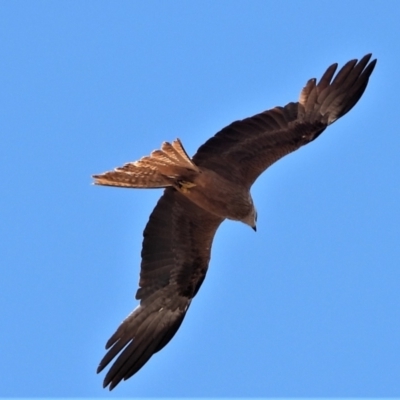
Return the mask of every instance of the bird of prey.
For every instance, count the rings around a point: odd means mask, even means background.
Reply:
[[[256,230],[257,213],[249,190],[260,174],[276,161],[315,139],[331,124],[348,112],[361,98],[377,60],[370,61],[371,53],[358,60],[351,60],[334,76],[338,64],[331,65],[318,82],[314,79],[309,80],[301,92],[298,102],[291,102],[283,107],[276,107],[246,119],[233,122],[204,143],[192,158],[188,156],[179,138],[171,143],[164,142],[160,150],[153,151],[150,155],[111,171],[93,176],[97,185],[131,188],[166,188],[151,214],[143,235],[142,258],[139,285],[135,298],[141,303],[121,324],[106,344],[108,351],[98,366],[97,372],[101,371],[116,357],[104,380],[104,387],[114,388],[121,380],[130,378],[157,352],[161,350],[177,332],[194,297],[197,293],[207,272],[213,238],[218,227],[226,219],[241,221]]]

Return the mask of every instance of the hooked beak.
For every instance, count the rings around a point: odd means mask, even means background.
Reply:
[[[257,229],[256,225],[255,224],[252,228],[256,233]]]

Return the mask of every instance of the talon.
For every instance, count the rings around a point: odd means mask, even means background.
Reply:
[[[182,193],[187,193],[189,190],[190,189],[196,186],[197,185],[192,182],[180,180],[176,183],[178,183],[178,186]]]

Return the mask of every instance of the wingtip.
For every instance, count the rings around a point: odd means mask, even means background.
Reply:
[[[96,371],[97,375],[98,374],[101,372],[102,372],[106,365],[101,362],[100,363],[97,368]]]
[[[108,387],[108,390],[111,391],[120,383],[122,379],[111,379],[106,377],[103,382],[103,387],[104,389]],[[125,380],[124,378],[123,380]]]
[[[374,69],[376,64],[377,64],[377,58],[373,59],[368,65],[372,67],[369,67],[373,69],[372,70]]]
[[[370,67],[372,64],[374,67],[377,62],[377,58],[375,58],[371,60],[372,55],[373,55],[372,53],[368,53],[359,60],[359,63],[365,62],[366,66],[366,67]]]
[[[106,390],[107,386],[110,391],[114,389],[114,387],[120,382],[115,382],[106,375],[106,376],[103,381],[102,386],[104,390],[105,388]]]

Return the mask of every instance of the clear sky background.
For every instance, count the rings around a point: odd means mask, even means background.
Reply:
[[[228,123],[296,99],[308,78],[318,77],[334,62],[342,63],[370,52],[379,60],[367,90],[358,105],[314,142],[278,162],[257,181],[252,191],[258,211],[258,233],[239,223],[225,222],[216,234],[208,275],[179,332],[165,349],[153,357],[137,375],[116,387],[110,396],[400,396],[400,134],[399,130],[400,56],[400,2],[394,1],[336,1],[145,1],[0,1],[0,163],[2,182],[0,201],[0,243],[1,265],[0,288],[0,396],[72,396],[110,397],[95,370],[104,352],[105,342],[136,304],[142,232],[161,191],[136,191],[91,186],[90,176],[145,156],[164,141],[180,138],[191,155],[201,144]]]

